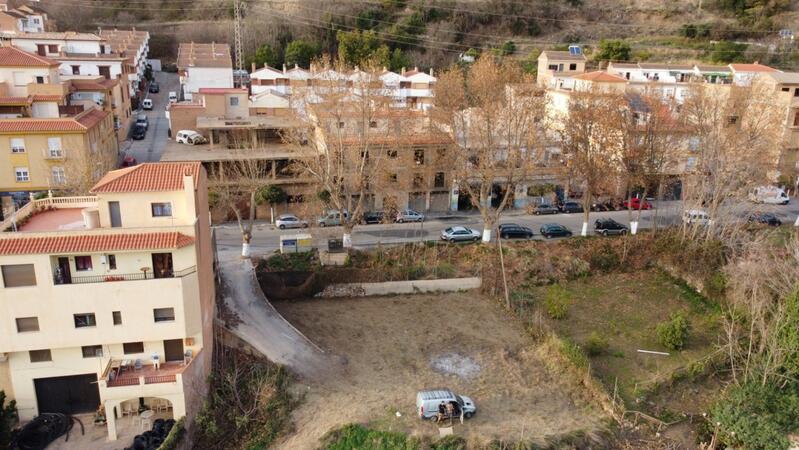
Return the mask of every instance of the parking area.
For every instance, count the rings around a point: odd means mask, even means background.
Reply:
[[[294,387],[303,400],[293,414],[294,432],[281,442],[280,449],[316,448],[320,437],[333,428],[349,423],[369,423],[375,427],[419,435],[437,435],[436,424],[418,419],[415,410],[415,394],[420,389],[447,386],[457,393],[473,397],[478,409],[475,417],[455,426],[455,433],[481,443],[491,439],[536,440],[577,430],[591,431],[599,425],[600,413],[568,394],[564,383],[546,369],[531,340],[518,322],[510,319],[496,303],[473,292],[450,294],[275,302],[275,307],[295,326],[321,347],[341,359],[345,371],[320,382],[298,382]]]
[[[169,142],[168,134],[169,122],[165,114],[168,101],[167,97],[170,91],[179,91],[180,87],[178,75],[176,73],[154,72],[155,81],[159,84],[160,93],[146,93],[147,97],[153,100],[153,109],[148,111],[141,110],[133,112],[133,119],[131,123],[135,123],[136,116],[143,113],[148,117],[149,127],[143,140],[135,140],[129,139],[121,143],[121,150],[127,155],[133,156],[138,163],[147,162],[156,162],[160,160],[161,156]]]

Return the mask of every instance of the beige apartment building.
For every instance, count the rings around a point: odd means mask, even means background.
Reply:
[[[126,412],[144,406],[169,412],[175,419],[196,414],[207,391],[206,381],[210,368],[214,299],[213,248],[209,221],[206,174],[200,163],[147,163],[110,172],[93,187],[91,196],[45,198],[31,202],[18,212],[16,233],[10,219],[0,225],[0,265],[0,388],[16,401],[22,423],[43,412],[92,413],[102,406],[105,410],[109,440],[130,439],[140,432]]]

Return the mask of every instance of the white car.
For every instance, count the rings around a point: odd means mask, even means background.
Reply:
[[[307,221],[302,220],[294,215],[288,214],[283,214],[278,217],[275,222],[276,226],[281,230],[289,228],[307,228],[308,226]]]
[[[172,103],[176,103],[177,101],[177,93],[174,91],[170,91],[168,94],[168,100],[170,104]]]
[[[399,211],[395,219],[396,223],[413,222],[423,222],[426,217],[422,214],[410,209]]]
[[[481,232],[462,226],[458,226],[454,227],[451,227],[441,231],[441,239],[451,242],[472,241],[478,241],[481,237]]]
[[[685,224],[690,225],[696,225],[705,226],[710,225],[711,219],[708,213],[702,210],[693,209],[688,211],[684,211],[682,219]]]
[[[189,130],[180,130],[176,135],[176,142],[190,145],[194,145],[206,143],[207,141],[205,137],[195,131]]]
[[[446,388],[420,391],[417,393],[416,404],[417,413],[420,419],[434,420],[438,419],[439,409],[446,411],[446,405],[450,403],[453,407],[453,416],[458,418],[461,414],[466,418],[470,418],[475,414],[477,409],[473,400],[466,396],[461,396]]]
[[[147,98],[143,100],[142,104],[142,108],[145,110],[152,110],[153,108],[153,103],[152,99],[148,98]]]

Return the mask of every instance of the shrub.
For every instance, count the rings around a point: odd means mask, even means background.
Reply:
[[[178,445],[182,440],[185,433],[185,416],[179,419],[175,424],[161,445],[157,450],[175,450],[178,446]]]
[[[609,242],[605,241],[604,244],[595,249],[592,250],[590,256],[590,265],[596,269],[605,272],[609,272],[618,269],[621,264],[621,259],[616,250]]]
[[[584,346],[584,350],[587,355],[591,357],[598,356],[607,352],[609,345],[607,338],[604,337],[593,331],[588,338]]]
[[[568,309],[568,305],[571,301],[571,297],[568,291],[559,284],[555,284],[548,287],[544,300],[544,304],[546,311],[550,318],[560,320],[566,317]]]
[[[564,339],[561,340],[560,351],[562,355],[576,366],[580,368],[588,367],[588,360],[585,353],[582,348],[575,343],[569,340]]]
[[[328,433],[322,440],[324,444],[322,447],[329,450],[374,449],[401,450],[408,450],[418,448],[418,443],[415,439],[398,432],[394,432],[374,430],[358,424],[349,424]]]
[[[422,265],[417,265],[415,264],[408,267],[406,272],[407,280],[417,280],[421,279],[425,276],[426,272],[426,268]]]
[[[685,346],[689,331],[689,324],[686,318],[680,312],[672,315],[668,321],[664,321],[657,325],[656,330],[658,340],[665,348],[672,350],[681,350]]]
[[[456,274],[456,270],[453,264],[447,262],[443,262],[438,265],[436,270],[436,274],[438,278],[451,278]]]
[[[4,391],[0,390],[0,448],[10,448],[10,444],[12,432],[12,429],[16,423],[17,419],[17,412],[16,403],[13,399],[7,404],[5,403],[6,395]]]

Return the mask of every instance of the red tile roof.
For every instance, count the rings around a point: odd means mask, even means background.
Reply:
[[[627,81],[626,79],[603,71],[595,71],[582,74],[574,77],[574,79],[584,80],[588,81],[605,82],[619,82],[626,83]]]
[[[201,162],[164,162],[162,163],[145,163],[132,167],[108,172],[91,190],[92,193],[104,192],[109,193],[132,192],[175,191],[183,189],[183,175],[192,175],[196,188],[201,166]]]
[[[13,66],[17,67],[21,66],[30,67],[46,67],[59,66],[60,63],[51,59],[24,51],[14,47],[6,46],[8,47],[0,47],[0,66]]]
[[[96,108],[92,108],[89,112],[78,117],[77,120],[79,123],[88,129],[93,127],[107,117],[111,112],[101,110]]]
[[[101,81],[92,80],[76,79],[72,79],[71,83],[75,90],[80,91],[107,90],[112,88],[118,84],[118,80],[114,79],[105,79]]]
[[[74,117],[66,118],[22,118],[0,119],[0,133],[48,132],[80,132],[85,131],[93,127],[111,113],[93,108]]]
[[[248,89],[244,88],[200,88],[198,93],[205,94],[216,94],[237,93],[246,93]]]
[[[64,97],[65,96],[54,94],[47,95],[43,94],[35,94],[31,96],[34,102],[38,101],[47,102],[61,101]]]
[[[16,255],[25,254],[91,252],[114,251],[160,249],[172,249],[185,247],[194,243],[194,238],[178,232],[154,232],[156,233],[100,234],[68,235],[60,236],[0,238],[0,255]]]
[[[734,71],[739,72],[779,72],[779,70],[768,66],[757,63],[749,64],[744,64],[736,63],[734,64],[730,64],[730,66]]]
[[[33,98],[29,97],[0,97],[0,105],[8,106],[15,105],[30,105]]]

